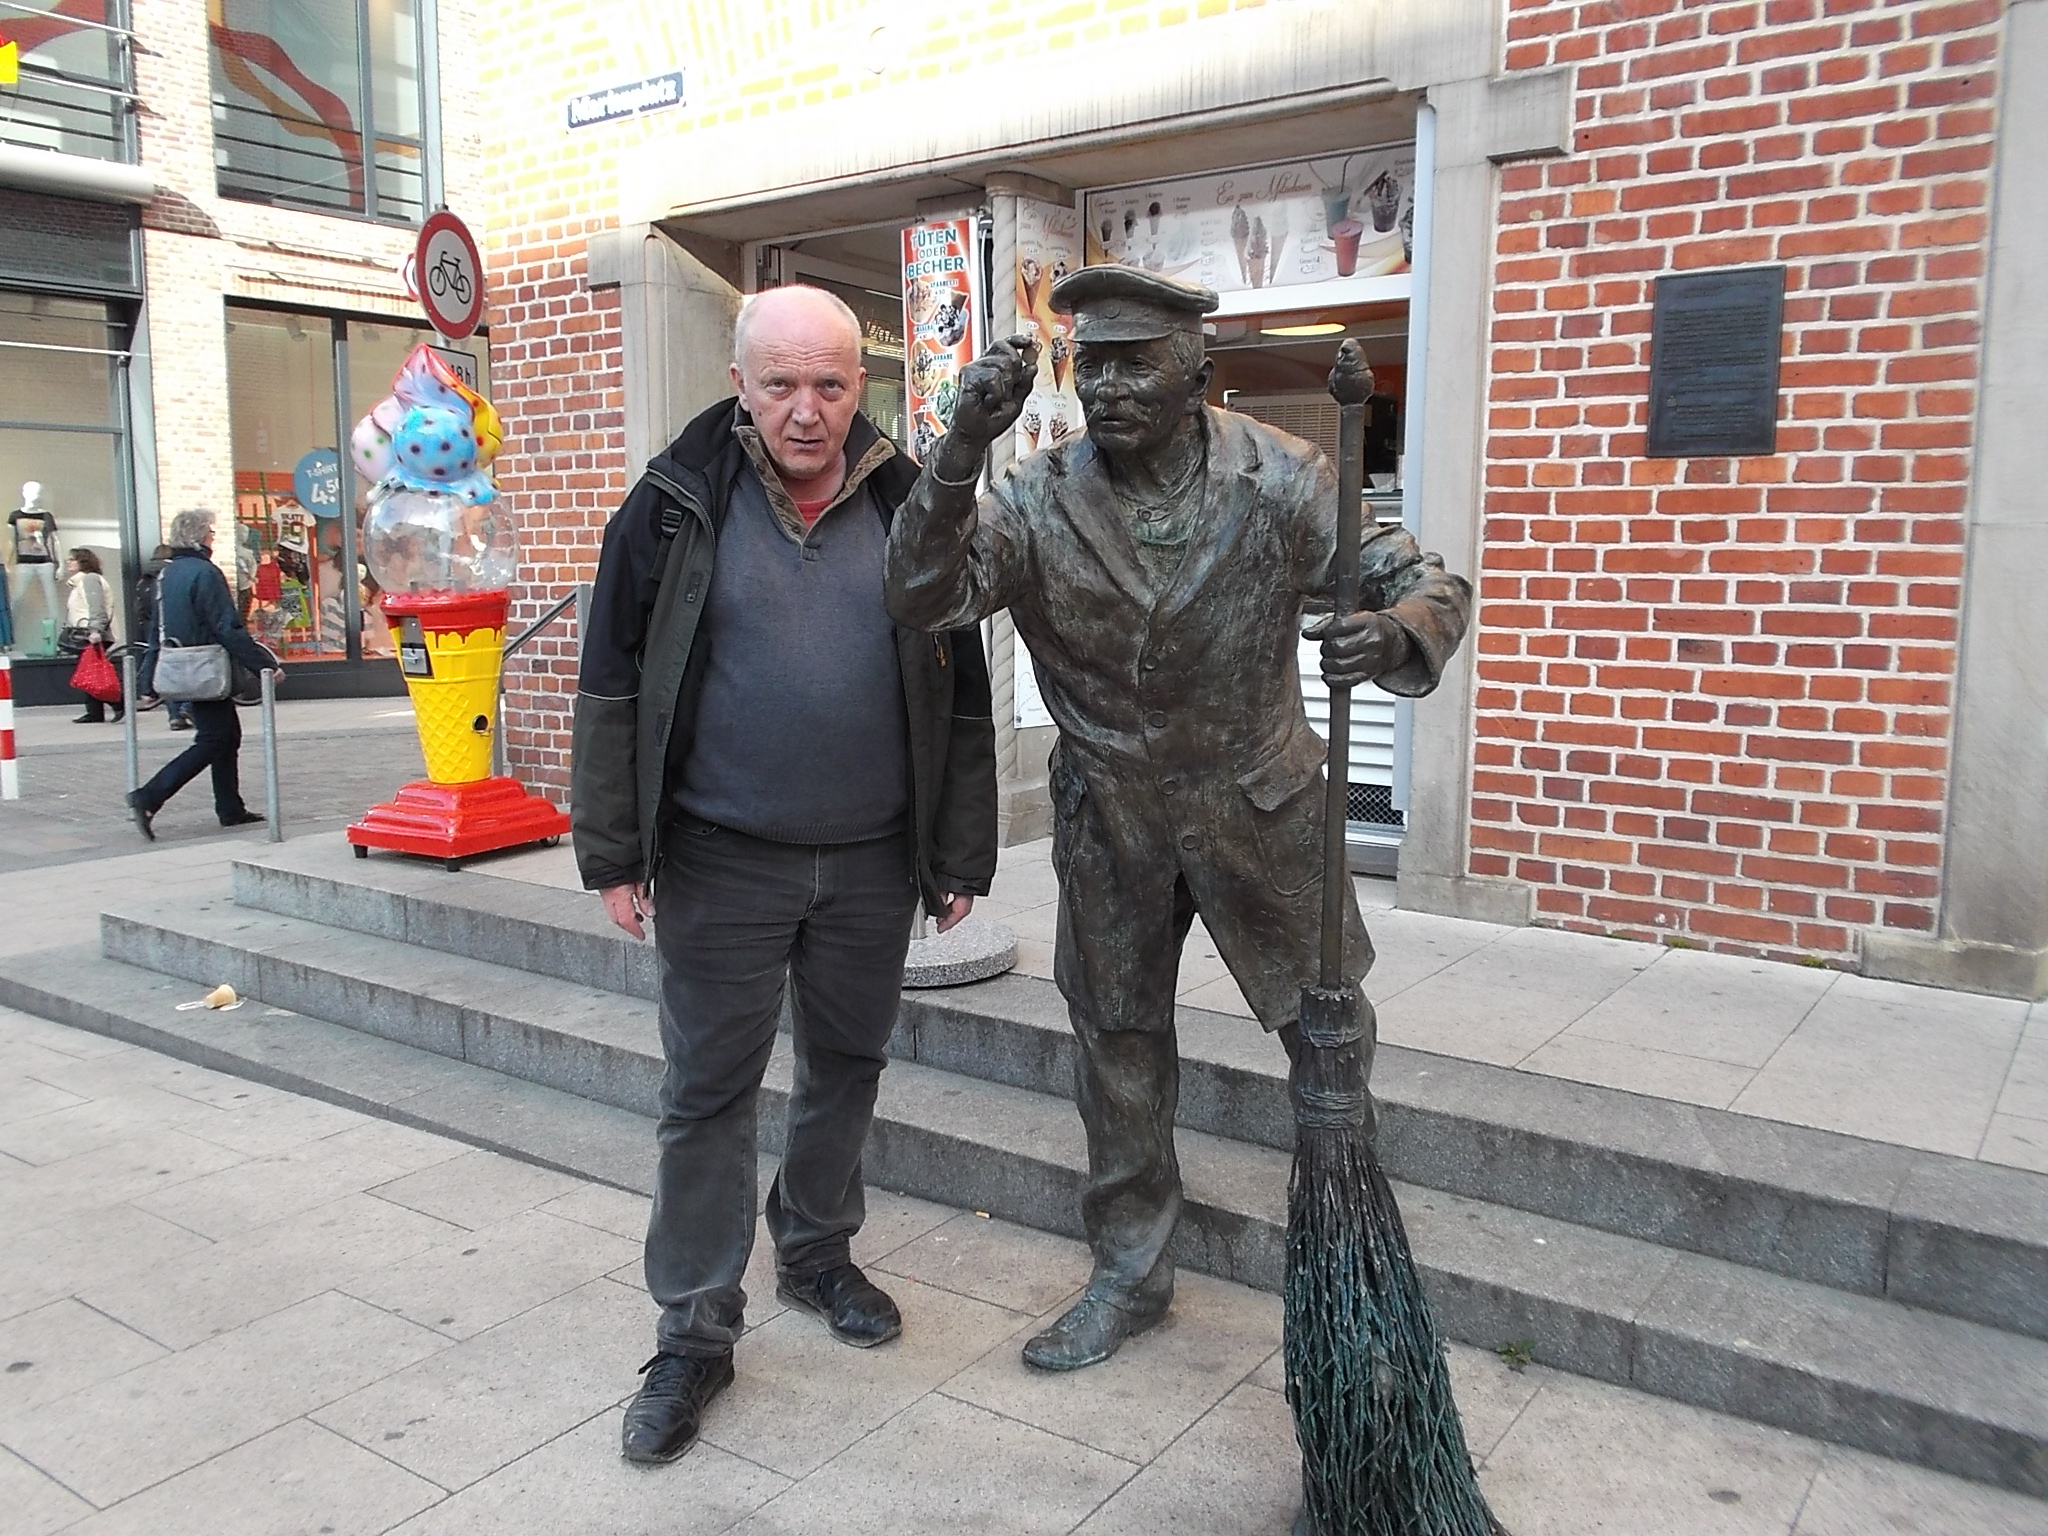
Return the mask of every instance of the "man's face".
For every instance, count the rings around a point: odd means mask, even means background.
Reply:
[[[1101,451],[1114,455],[1145,453],[1166,442],[1183,418],[1200,405],[1212,366],[1206,358],[1193,369],[1177,356],[1171,339],[1163,337],[1140,341],[1083,343],[1075,348],[1075,383],[1083,406],[1089,436]]]
[[[866,376],[860,362],[859,341],[839,313],[805,294],[793,292],[770,301],[751,322],[744,359],[731,367],[732,381],[761,438],[771,460],[786,480],[804,482],[826,475],[840,461]]]

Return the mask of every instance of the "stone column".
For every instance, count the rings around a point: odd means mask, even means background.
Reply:
[[[1864,974],[2032,1000],[2048,997],[2048,605],[2040,586],[2048,565],[2048,498],[2041,493],[2038,448],[2043,401],[2048,398],[2048,273],[2040,254],[2048,245],[2048,206],[2038,194],[2040,167],[2048,161],[2048,103],[2035,84],[2048,69],[2048,0],[2021,0],[2008,11],[2002,82],[1975,463],[1969,510],[1964,601],[1939,929],[1934,938],[1873,929],[1862,936]]]

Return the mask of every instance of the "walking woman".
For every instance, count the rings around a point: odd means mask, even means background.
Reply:
[[[84,631],[86,643],[111,646],[113,642],[111,589],[104,576],[99,556],[90,548],[78,547],[69,551],[67,557],[67,628],[74,632]],[[74,723],[106,723],[108,706],[99,699],[80,693],[85,700],[85,712],[74,719]],[[123,705],[117,702],[112,705],[112,722],[119,723],[124,717]]]
[[[138,690],[146,697],[153,694],[160,647],[166,643],[188,646],[222,645],[234,661],[256,672],[278,667],[278,660],[247,633],[225,578],[211,560],[216,514],[204,508],[180,512],[172,521],[168,539],[173,553],[158,582],[159,625],[143,664]],[[127,799],[138,829],[153,842],[153,818],[177,791],[205,770],[211,768],[215,813],[224,828],[260,823],[265,818],[247,809],[240,792],[238,758],[242,732],[235,703],[226,699],[191,701],[194,736],[190,746]]]

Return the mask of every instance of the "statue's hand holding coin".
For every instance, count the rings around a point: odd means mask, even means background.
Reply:
[[[933,476],[953,486],[971,484],[978,476],[986,449],[1016,423],[1035,384],[1039,344],[1030,334],[1018,334],[995,344],[989,351],[963,368],[957,378],[958,393],[947,432],[928,460]]]
[[[957,378],[960,392],[949,435],[957,435],[981,451],[996,440],[1016,422],[1035,384],[1039,346],[1033,334],[1021,333],[996,343],[988,352],[965,367]]]

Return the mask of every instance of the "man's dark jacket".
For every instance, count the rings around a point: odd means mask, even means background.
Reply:
[[[744,421],[736,397],[704,412],[655,460],[608,525],[583,638],[572,769],[573,838],[583,885],[592,890],[654,878],[680,767],[687,757],[704,665],[695,643],[712,577],[717,539],[736,474],[754,472],[734,428]],[[923,900],[936,911],[943,893],[986,894],[996,865],[996,792],[990,683],[976,627],[930,635],[897,626],[896,637],[907,719],[916,864]],[[917,465],[897,453],[871,470],[866,480],[886,524],[916,481]],[[848,465],[858,463],[880,436],[864,416],[856,415],[845,447]]]
[[[156,610],[161,619],[161,634],[177,644],[188,646],[216,644],[224,646],[234,661],[256,672],[277,666],[277,659],[248,633],[227,583],[207,549],[193,547],[176,549],[156,580]],[[138,677],[138,693],[147,696],[153,692],[160,631],[154,620],[144,640],[148,647]]]

